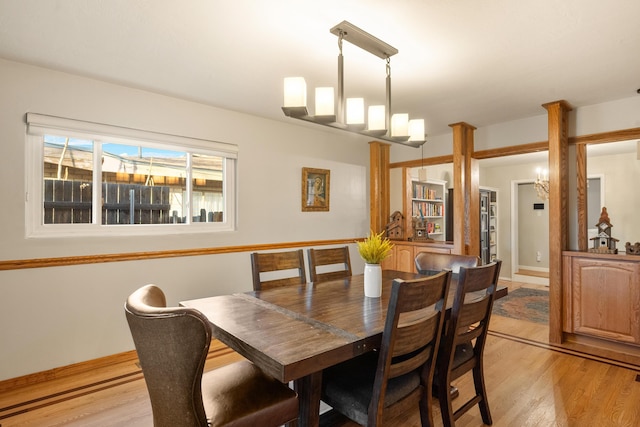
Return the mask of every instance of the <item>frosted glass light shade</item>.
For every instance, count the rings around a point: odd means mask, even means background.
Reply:
[[[385,117],[385,106],[383,105],[368,106],[368,130],[386,130]]]
[[[542,180],[545,181],[548,179],[548,173],[547,169],[542,169],[538,167],[536,170],[537,178],[538,181]]]
[[[346,107],[346,123],[349,125],[364,125],[365,122],[364,117],[364,98],[347,98]]]
[[[315,114],[319,116],[331,116],[335,114],[334,93],[334,87],[317,87],[315,90]]]
[[[409,141],[425,141],[425,128],[423,119],[413,119],[408,122],[409,137]]]
[[[393,114],[391,120],[391,137],[405,137],[409,135],[408,123],[409,119],[408,118],[408,114],[402,113],[397,114]]]
[[[307,96],[306,83],[303,77],[288,77],[284,79],[284,107],[306,107],[307,103],[306,94]]]

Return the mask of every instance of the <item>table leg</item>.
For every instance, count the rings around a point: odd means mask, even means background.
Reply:
[[[294,381],[294,388],[298,394],[299,402],[299,413],[298,426],[303,427],[318,427],[319,423],[319,415],[321,394],[322,372],[320,371],[301,378]]]

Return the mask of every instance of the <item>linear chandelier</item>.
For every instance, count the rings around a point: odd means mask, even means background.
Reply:
[[[396,54],[398,50],[348,22],[344,21],[330,29],[331,33],[338,36],[339,53],[338,57],[337,114],[336,112],[333,87],[319,87],[315,89],[315,115],[311,116],[307,109],[307,96],[306,83],[303,77],[288,77],[284,79],[284,105],[282,109],[286,116],[330,127],[373,137],[389,142],[402,144],[413,147],[420,147],[426,142],[424,124],[424,119],[409,119],[409,115],[405,113],[391,114],[391,88],[390,57]],[[368,107],[368,119],[365,125],[364,98],[344,98],[344,68],[342,50],[343,39],[386,61],[386,105],[372,105]]]

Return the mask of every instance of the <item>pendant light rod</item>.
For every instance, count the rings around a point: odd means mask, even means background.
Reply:
[[[385,129],[390,129],[391,123],[391,76],[390,59],[388,56],[386,59],[386,79],[385,84],[386,82],[385,98],[386,102],[385,103]]]
[[[342,44],[344,36],[344,32],[340,32],[338,36],[338,45],[339,49],[338,62],[338,96],[337,111],[338,123],[345,123],[345,105],[346,101],[344,97],[344,61],[342,48]]]

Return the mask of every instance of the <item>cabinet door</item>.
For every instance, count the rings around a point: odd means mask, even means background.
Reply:
[[[574,258],[572,269],[572,289],[573,329],[575,333],[589,335],[629,343],[640,344],[640,263],[625,262],[610,260],[596,260],[584,258]]]
[[[409,272],[416,272],[415,266],[414,255],[414,247],[409,245],[406,246],[402,245],[396,245],[395,249],[396,251],[396,269],[400,271]]]
[[[397,246],[395,244],[390,253],[381,263],[381,268],[384,270],[397,270],[396,261],[396,251]]]

